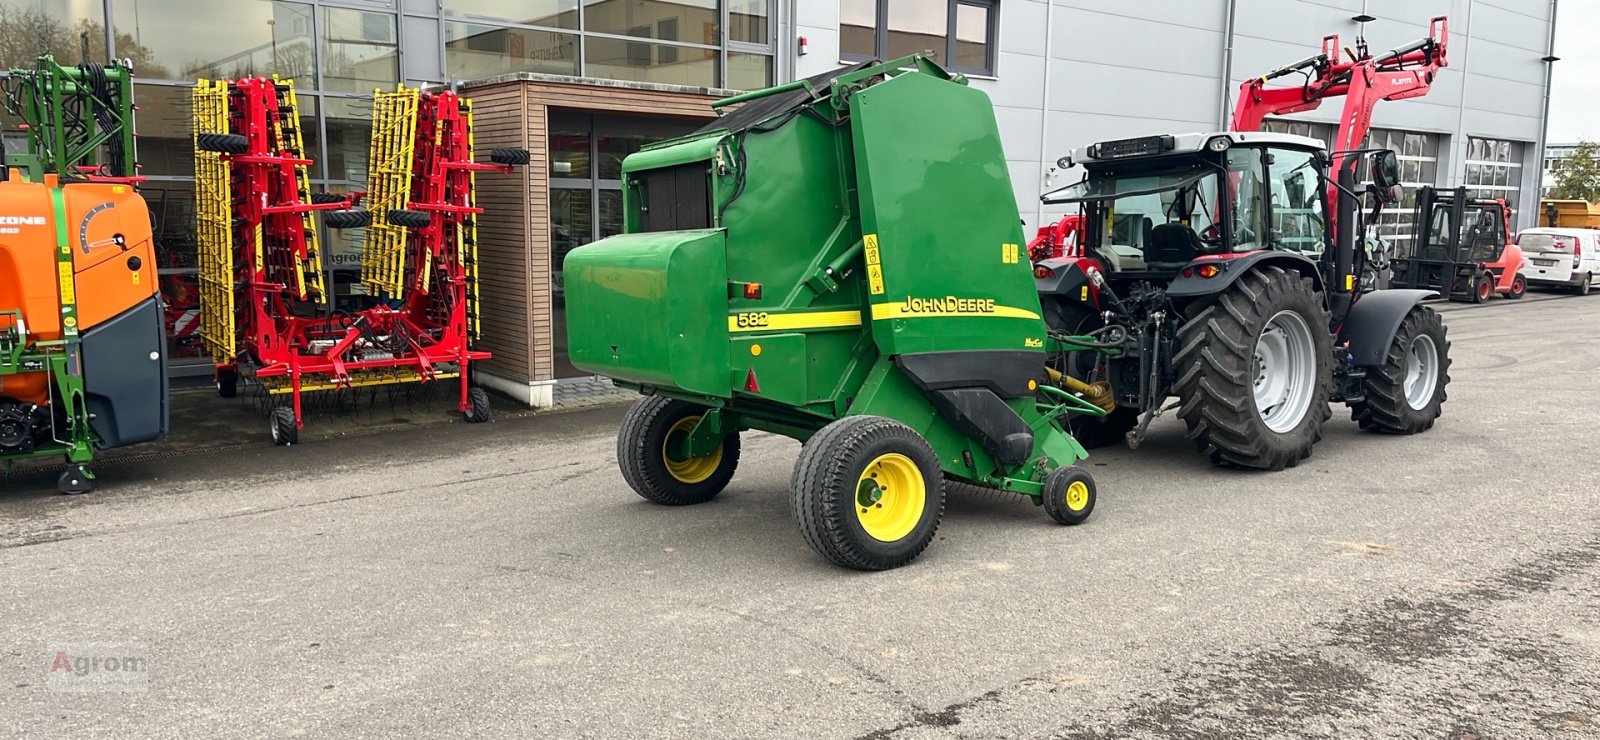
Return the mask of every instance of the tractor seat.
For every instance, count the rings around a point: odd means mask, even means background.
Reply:
[[[1153,266],[1178,267],[1191,261],[1200,255],[1206,247],[1193,229],[1180,223],[1169,223],[1154,227],[1150,234],[1150,240],[1145,249],[1146,259]]]

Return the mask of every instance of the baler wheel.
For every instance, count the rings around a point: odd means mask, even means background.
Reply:
[[[87,493],[93,490],[94,477],[84,464],[78,463],[70,463],[58,478],[58,489],[62,494],[73,495]]]
[[[485,390],[474,386],[468,390],[468,399],[471,409],[463,414],[466,423],[481,423],[489,421],[491,414],[490,398]]]
[[[1450,377],[1449,343],[1444,324],[1438,313],[1427,307],[1416,306],[1402,321],[1380,367],[1370,368],[1364,383],[1364,400],[1352,404],[1352,417],[1363,430],[1405,435],[1414,434],[1430,429],[1441,414]]]
[[[1092,476],[1081,467],[1070,465],[1060,467],[1050,473],[1044,482],[1041,503],[1046,511],[1057,523],[1065,525],[1077,525],[1088,519],[1096,503],[1096,487]]]
[[[491,151],[490,159],[493,163],[507,165],[528,165],[531,157],[528,150],[520,148],[498,148]]]
[[[273,410],[270,421],[272,438],[275,444],[281,446],[290,446],[298,443],[299,428],[296,423],[294,411],[291,407],[284,406]]]
[[[791,482],[791,506],[804,538],[814,551],[836,564],[858,570],[882,570],[903,566],[918,556],[933,540],[944,508],[943,478],[935,451],[916,431],[892,419],[873,416],[849,416],[827,425],[803,445]]]
[[[243,135],[231,134],[201,133],[197,135],[196,142],[197,149],[204,151],[232,154],[243,154],[249,149],[249,139]]]
[[[737,433],[726,434],[719,448],[711,455],[679,459],[672,452],[693,429],[707,409],[691,403],[652,396],[639,400],[626,414],[619,430],[617,454],[619,467],[625,480],[638,495],[654,503],[675,506],[704,503],[719,494],[731,480],[738,464],[740,445]]]

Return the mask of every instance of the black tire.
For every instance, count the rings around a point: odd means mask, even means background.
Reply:
[[[215,383],[219,396],[223,398],[236,398],[239,376],[236,370],[225,368],[218,368],[216,372]]]
[[[1488,273],[1483,273],[1476,278],[1472,284],[1472,302],[1475,304],[1481,304],[1486,302],[1494,293],[1494,280],[1492,274]]]
[[[323,212],[323,223],[330,229],[364,228],[370,225],[371,213],[365,210],[331,210]]]
[[[1515,300],[1523,298],[1527,290],[1527,285],[1526,278],[1520,274],[1514,276],[1510,290],[1505,294],[1505,298],[1511,300]]]
[[[652,395],[636,402],[625,415],[618,432],[617,457],[623,478],[638,495],[654,503],[676,506],[704,503],[719,494],[731,480],[739,462],[740,442],[738,433],[727,433],[714,463],[701,470],[672,469],[690,461],[668,461],[666,449],[670,436],[682,432],[689,419],[697,419],[708,410],[702,406]]]
[[[528,150],[520,148],[496,148],[491,151],[490,156],[491,163],[507,165],[528,165],[532,156]]]
[[[299,443],[299,430],[295,420],[294,410],[290,407],[285,406],[274,409],[271,414],[270,425],[271,434],[275,444],[281,446],[289,446]]]
[[[1581,278],[1580,282],[1573,287],[1574,294],[1580,296],[1586,296],[1590,294],[1592,289],[1592,274],[1586,274]]]
[[[1178,348],[1172,361],[1176,379],[1172,390],[1180,400],[1179,413],[1198,449],[1216,464],[1246,469],[1279,471],[1309,457],[1331,412],[1329,405],[1332,389],[1331,354],[1332,337],[1328,331],[1329,315],[1310,278],[1272,265],[1244,274],[1216,298],[1193,312],[1178,332]],[[1271,319],[1282,312],[1291,312],[1303,320],[1309,331],[1314,369],[1307,408],[1294,426],[1281,432],[1270,429],[1256,405],[1254,388],[1258,340]]]
[[[1364,385],[1364,400],[1351,404],[1352,418],[1364,430],[1383,433],[1407,435],[1419,433],[1431,428],[1442,413],[1442,405],[1447,397],[1446,387],[1450,381],[1449,368],[1451,363],[1446,329],[1440,315],[1428,306],[1414,306],[1402,321],[1388,349],[1382,366],[1368,369]],[[1419,406],[1408,401],[1404,383],[1407,375],[1409,351],[1418,336],[1425,336],[1432,340],[1437,356],[1434,368],[1436,384],[1430,398]]]
[[[311,193],[311,203],[316,204],[344,203],[348,200],[347,196],[341,194],[324,192]]]
[[[1067,430],[1086,450],[1126,443],[1126,434],[1137,425],[1140,412],[1137,408],[1119,406],[1103,418],[1074,413],[1067,417]],[[1081,305],[1064,298],[1041,296],[1044,318],[1049,329],[1070,334],[1083,334],[1101,327],[1103,323],[1099,316]],[[1047,357],[1047,366],[1065,374],[1080,376],[1092,368],[1085,364],[1100,361],[1100,354],[1087,351],[1081,351]]]
[[[196,147],[203,151],[233,154],[242,154],[249,150],[249,140],[244,135],[227,134],[203,133],[196,136]]]
[[[411,228],[427,227],[431,222],[431,216],[426,212],[397,209],[388,211],[387,220],[390,225]]]
[[[468,398],[471,408],[462,414],[466,423],[483,423],[490,420],[492,413],[489,395],[483,388],[473,387],[468,390]]]
[[[932,542],[942,515],[945,500],[943,478],[935,452],[919,434],[897,421],[877,416],[853,416],[831,422],[805,443],[795,466],[791,484],[791,507],[804,539],[812,549],[836,565],[861,570],[883,570],[906,565]],[[856,506],[871,503],[862,512],[880,512],[888,517],[873,523],[886,540],[870,534]],[[879,481],[894,481],[908,489],[902,501],[897,491]],[[876,496],[891,495],[888,510]]]
[[[58,478],[58,489],[62,494],[71,495],[78,495],[91,492],[94,487],[94,476],[85,465],[78,463],[72,463],[67,465]]]
[[[1044,481],[1041,502],[1046,512],[1058,523],[1064,525],[1077,525],[1087,520],[1093,511],[1096,499],[1096,487],[1092,476],[1085,470],[1075,465],[1061,466],[1050,473]]]

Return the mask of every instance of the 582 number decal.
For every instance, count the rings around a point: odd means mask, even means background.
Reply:
[[[756,328],[769,326],[769,314],[766,312],[743,312],[736,314],[735,319],[736,325],[741,328]]]

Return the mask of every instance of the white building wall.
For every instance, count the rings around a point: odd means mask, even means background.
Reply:
[[[1462,184],[1468,136],[1523,141],[1522,202],[1537,202],[1542,144],[1550,33],[1555,4],[1550,0],[1067,0],[1001,0],[996,77],[972,80],[993,99],[1022,216],[1030,229],[1060,214],[1037,203],[1051,162],[1071,148],[1099,140],[1162,133],[1214,130],[1225,127],[1239,84],[1249,77],[1319,52],[1323,35],[1338,33],[1344,46],[1353,46],[1361,27],[1351,19],[1363,13],[1376,17],[1363,30],[1374,52],[1424,36],[1433,15],[1450,16],[1449,64],[1426,97],[1377,105],[1374,126],[1432,133],[1442,138],[1437,186]],[[839,65],[838,8],[836,0],[793,0],[796,34],[807,39],[809,52],[792,66],[795,76],[815,75]],[[1344,101],[1335,98],[1318,111],[1295,115],[1300,120],[1335,123]],[[780,54],[793,54],[793,39],[780,39]],[[1534,209],[1522,208],[1523,226],[1533,225]],[[1234,33],[1226,33],[1231,9]]]

